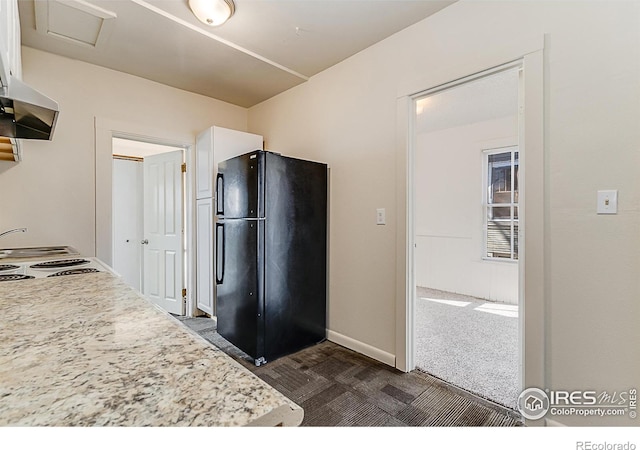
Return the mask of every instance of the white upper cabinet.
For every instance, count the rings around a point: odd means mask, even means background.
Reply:
[[[17,0],[0,0],[0,77],[2,85],[7,86],[10,74],[19,79],[22,79],[21,68],[20,27]]]
[[[259,135],[218,127],[212,127],[199,134],[196,140],[196,199],[210,198],[214,197],[214,182],[217,171],[217,167],[220,162],[233,157],[259,149],[263,148],[263,137]]]
[[[196,199],[209,198],[213,196],[213,180],[212,176],[213,172],[213,127],[206,130],[197,136],[196,143]]]

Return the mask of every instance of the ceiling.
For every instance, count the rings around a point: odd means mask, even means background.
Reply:
[[[519,100],[519,67],[515,67],[486,76],[440,91],[417,100],[416,129],[418,133],[429,133],[445,129],[474,124],[480,122],[512,116],[518,114]]]
[[[198,21],[189,9],[187,0],[18,0],[23,45],[127,73],[245,107],[249,107],[306,81],[311,77],[383,39],[437,12],[456,1],[415,0],[235,0],[236,12],[227,23],[217,27],[209,27]]]

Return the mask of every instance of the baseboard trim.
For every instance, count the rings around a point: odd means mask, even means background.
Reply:
[[[395,355],[381,350],[368,344],[362,342],[336,332],[331,330],[327,330],[327,339],[330,341],[377,360],[390,366],[395,367]]]

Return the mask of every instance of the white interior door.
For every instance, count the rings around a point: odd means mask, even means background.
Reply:
[[[144,158],[143,168],[144,198],[144,236],[142,241],[144,264],[144,275],[143,292],[147,298],[170,313],[184,315],[182,294],[183,284],[183,211],[182,174],[183,150],[178,150]]]
[[[142,260],[142,254],[140,242],[143,238],[143,169],[141,160],[113,159],[113,223],[112,227],[113,233],[112,267],[129,286],[141,292]]]

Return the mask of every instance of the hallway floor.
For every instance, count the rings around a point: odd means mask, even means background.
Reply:
[[[519,378],[518,325],[518,310],[517,305],[492,302],[471,297],[422,287],[417,287],[415,318],[415,340],[416,366],[420,369],[452,384],[513,409],[517,407],[517,398],[521,390]]]

